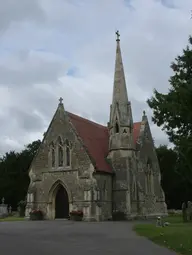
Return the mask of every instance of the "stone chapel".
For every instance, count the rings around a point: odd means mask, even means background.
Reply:
[[[29,169],[30,184],[28,190],[27,196],[26,217],[29,217],[29,214],[32,209],[40,209],[44,212],[46,219],[67,218],[71,210],[82,210],[84,214],[84,220],[89,221],[93,220],[98,221],[111,219],[114,211],[124,212],[127,219],[138,217],[146,217],[166,215],[167,211],[164,194],[160,183],[161,177],[159,165],[147,117],[144,112],[140,122],[133,123],[131,104],[128,97],[120,46],[119,32],[117,33],[116,46],[116,54],[114,78],[112,101],[110,107],[110,115],[108,124],[104,126],[69,112],[65,108],[61,100],[34,159]]]

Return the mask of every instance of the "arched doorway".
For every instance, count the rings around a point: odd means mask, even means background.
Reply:
[[[55,198],[55,218],[58,219],[64,218],[68,219],[69,217],[69,201],[67,192],[65,188],[60,184],[59,184]]]

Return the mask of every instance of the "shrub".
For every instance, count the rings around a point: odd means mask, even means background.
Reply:
[[[71,211],[70,214],[70,219],[76,221],[82,221],[83,215],[83,211],[79,210],[75,211]]]
[[[78,216],[83,217],[83,211],[79,210],[76,211],[74,210],[70,212],[70,216]]]
[[[38,210],[32,210],[30,213],[30,220],[43,220],[43,212],[41,210],[37,209]]]

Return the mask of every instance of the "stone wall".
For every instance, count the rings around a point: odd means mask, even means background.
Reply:
[[[112,216],[112,179],[111,175],[95,174],[90,178],[82,178],[78,176],[78,171],[71,171],[59,172],[49,172],[43,173],[43,180],[37,184],[37,192],[35,204],[39,208],[45,213],[47,219],[54,219],[54,209],[52,206],[51,195],[52,189],[58,181],[63,184],[66,189],[68,193],[70,210],[83,210],[84,214],[84,220],[89,221],[95,220],[97,221],[110,219]],[[88,170],[91,171],[91,169]]]
[[[45,135],[36,157],[34,159],[30,168],[29,175],[31,180],[30,187],[35,183],[35,193],[34,200],[32,203],[28,201],[27,209],[32,207],[39,208],[43,210],[47,218],[53,218],[54,216],[52,202],[50,196],[53,186],[60,181],[68,192],[70,206],[70,210],[77,209],[82,209],[85,213],[86,217],[90,217],[91,211],[91,198],[92,200],[91,190],[94,182],[92,175],[94,167],[88,154],[70,121],[67,114],[64,111],[63,106],[59,106],[49,127]],[[53,141],[57,145],[58,138],[65,142],[66,138],[70,142],[71,146],[70,157],[71,155],[70,166],[66,166],[65,161],[62,167],[58,167],[57,159],[58,155],[56,150],[56,160],[54,168],[50,161],[50,145]]]
[[[166,208],[164,193],[162,189],[160,181],[161,177],[158,159],[156,153],[148,122],[146,122],[146,123],[142,125],[141,130],[142,132],[139,143],[140,143],[139,148],[139,152],[137,153],[138,161],[139,161],[138,168],[138,174],[139,182],[141,185],[142,189],[143,197],[142,201],[140,201],[143,213],[147,215],[154,214],[158,215],[167,214],[167,206]],[[147,193],[147,183],[146,178],[148,171],[147,166],[147,162],[150,161],[151,165],[152,174],[151,177],[151,187],[152,193],[150,194]]]
[[[94,178],[96,179],[97,185],[96,190],[96,194],[95,198],[93,202],[93,207],[94,207],[93,211],[95,211],[97,220],[107,220],[111,218],[112,216],[112,175],[108,174],[104,174],[100,173],[102,174],[94,174]]]
[[[83,172],[87,170],[92,162],[91,161],[80,139],[77,135],[75,130],[69,120],[68,115],[63,113],[62,119],[58,113],[54,117],[52,123],[46,133],[39,150],[37,155],[34,159],[32,164],[33,172],[36,174],[49,171],[67,170],[71,169],[79,171],[79,174],[83,174]],[[69,168],[65,166],[58,169],[57,163],[55,167],[51,169],[49,157],[49,152],[50,144],[53,142],[57,143],[57,139],[60,137],[64,143],[67,138],[71,145],[71,164]]]

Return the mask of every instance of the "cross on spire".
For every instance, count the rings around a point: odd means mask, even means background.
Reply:
[[[62,104],[63,100],[63,98],[61,96],[59,99],[59,103]]]
[[[124,70],[122,58],[121,54],[121,50],[119,40],[120,42],[119,36],[120,38],[119,30],[117,30],[116,33],[117,37],[116,42],[117,40],[116,47],[116,53],[115,68],[114,75],[113,94],[113,105],[116,105],[117,102],[122,104],[123,102],[125,105],[128,104],[128,98],[126,84]]]
[[[116,41],[120,41],[119,37],[120,39],[120,34],[118,29],[116,32],[116,37],[117,35]]]

